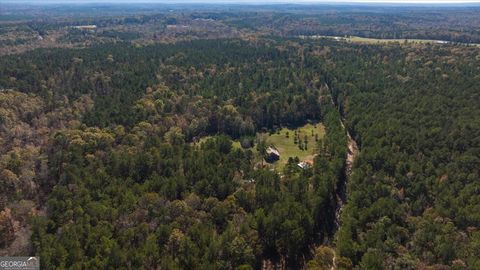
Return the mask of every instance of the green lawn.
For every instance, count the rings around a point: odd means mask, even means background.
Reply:
[[[280,153],[280,160],[268,166],[270,166],[281,172],[287,162],[289,157],[298,157],[300,161],[307,160],[313,160],[315,154],[317,149],[316,136],[319,140],[323,138],[325,134],[325,129],[322,123],[318,123],[314,124],[307,124],[296,129],[283,128],[273,134],[265,133],[258,133],[256,137],[265,139],[268,145],[274,145]],[[299,148],[299,143],[295,144],[295,131],[296,130],[298,139],[303,143],[304,143],[306,135],[307,141],[307,148],[303,150]],[[241,148],[239,140],[235,140],[232,144],[233,148],[239,149]],[[200,139],[197,145],[199,145],[213,136],[205,136]],[[251,150],[258,155],[255,145]],[[258,157],[258,162],[260,161],[262,157]],[[288,139],[287,136],[287,131],[288,133]]]
[[[205,142],[210,138],[213,138],[213,136],[212,136],[208,135],[210,136],[205,136],[199,139],[197,143],[194,144],[199,145],[200,145]],[[235,149],[239,149],[241,148],[240,141],[236,140],[233,140],[232,143],[232,147]]]
[[[283,128],[276,133],[272,134],[264,133],[258,134],[258,136],[265,138],[268,144],[274,145],[280,153],[280,160],[274,163],[273,165],[276,169],[281,171],[287,162],[289,157],[297,157],[301,160],[312,160],[317,151],[316,134],[318,139],[322,139],[325,134],[324,126],[320,123],[316,124],[307,124],[304,126],[296,129],[299,139],[303,142],[306,135],[307,139],[307,148],[303,150],[294,142],[295,130],[293,129]],[[289,136],[286,135],[288,131]]]

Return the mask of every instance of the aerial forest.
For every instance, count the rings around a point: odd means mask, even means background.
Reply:
[[[315,26],[280,30],[282,34],[250,36],[261,21],[268,20],[266,27],[274,27],[282,17],[282,27],[301,15],[268,15],[240,21],[240,15],[219,14],[214,19],[227,21],[219,27],[240,27],[226,36],[202,38],[194,33],[192,39],[180,38],[174,42],[135,42],[142,34],[130,35],[131,31],[108,32],[115,42],[93,40],[99,36],[76,29],[68,34],[92,39],[92,44],[80,47],[48,46],[0,56],[0,250],[2,256],[27,254],[41,257],[42,269],[428,269],[480,269],[480,47],[466,44],[420,42],[369,43],[347,42],[324,38],[300,38],[296,35],[319,31]],[[281,166],[272,166],[265,156],[280,147],[268,140],[268,134],[284,138],[304,151],[312,151],[308,161],[291,155]],[[306,124],[324,127],[324,134],[296,134]],[[478,40],[478,31],[470,30],[452,41]],[[388,38],[394,33],[373,28],[368,37],[382,31]],[[179,16],[165,23],[178,26],[183,17]],[[198,23],[213,23],[200,16],[196,14]],[[444,37],[449,38],[460,30],[453,28]],[[144,20],[164,20],[152,15]],[[411,24],[401,38],[413,31]],[[361,34],[354,28],[347,33]],[[427,35],[420,31],[413,38]]]

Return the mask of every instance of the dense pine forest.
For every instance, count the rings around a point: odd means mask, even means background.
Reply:
[[[343,256],[350,258],[363,269],[379,269],[393,267],[397,269],[409,269],[434,265],[449,265],[453,269],[476,269],[480,267],[478,250],[479,234],[476,229],[480,221],[478,215],[480,154],[479,149],[480,129],[479,64],[480,56],[478,48],[436,47],[404,48],[397,46],[386,48],[357,46],[349,49],[339,48],[343,53],[332,52],[332,61],[336,64],[334,90],[341,112],[347,120],[347,126],[356,139],[361,150],[348,187],[348,202],[342,214],[342,226],[337,235],[337,251]]]
[[[320,241],[332,237],[336,182],[343,168],[345,137],[338,121],[340,115],[328,101],[322,101],[323,75],[320,62],[303,63],[293,48],[283,52],[272,45],[261,44],[256,50],[252,44],[238,40],[217,40],[135,48],[128,44],[110,45],[81,50],[42,50],[2,59],[2,82],[7,88],[23,90],[29,95],[11,89],[3,92],[9,99],[37,99],[43,102],[35,111],[22,113],[11,108],[4,121],[17,128],[9,116],[13,114],[33,129],[50,129],[55,121],[62,121],[56,112],[79,106],[78,118],[67,127],[49,132],[47,142],[38,142],[35,137],[25,133],[25,141],[18,142],[16,134],[6,134],[5,169],[11,179],[6,179],[13,190],[19,191],[18,198],[10,198],[6,192],[5,200],[31,199],[46,204],[47,216],[34,217],[32,221],[32,243],[46,268],[68,267],[105,269],[111,267],[139,268],[159,265],[166,268],[193,269],[260,267],[263,257],[292,266],[305,263],[311,249]],[[324,118],[327,125],[322,155],[317,156],[315,167],[301,172],[294,162],[280,175],[267,169],[253,170],[253,153],[251,149],[232,148],[232,139],[249,138],[262,129],[272,129],[283,125],[298,126],[309,120],[320,120]],[[32,144],[41,152],[43,163],[29,153],[18,153],[18,149]],[[219,135],[201,144],[192,144],[198,136]],[[38,123],[37,118],[51,113],[53,122]],[[37,176],[32,180],[22,174],[27,170]],[[28,181],[34,181],[38,186],[32,188]],[[15,189],[17,184],[25,189]]]
[[[288,7],[254,13],[246,6],[236,15],[218,9],[190,13],[194,6],[187,11],[156,14],[119,16],[115,8],[108,17],[64,18],[36,23],[24,18],[1,23],[4,41],[14,31],[36,31],[46,38],[66,34],[51,44],[33,43],[18,51],[5,47],[0,64],[0,256],[40,256],[42,269],[476,269],[480,269],[480,86],[480,47],[467,43],[477,39],[476,20],[470,24],[444,11],[401,11],[388,22],[387,15],[340,10],[337,17],[316,10],[288,12]],[[402,31],[401,38],[442,38],[450,42],[350,42],[328,38],[300,39],[297,34],[325,35],[323,28],[342,25],[338,33],[361,34],[364,25],[378,25],[363,37],[398,38],[393,31]],[[286,156],[288,147],[272,143],[271,135],[283,138],[300,153],[310,151],[314,155]],[[439,17],[446,18],[455,26],[447,29],[443,21],[427,37],[424,31]],[[96,23],[97,30],[56,28],[73,22],[77,25]],[[324,127],[324,134],[299,132],[306,125]],[[451,9],[452,14],[471,16],[471,11]],[[270,159],[278,149],[284,163]],[[414,19],[423,12],[431,21],[424,22]],[[391,27],[400,21],[409,22],[403,27]],[[199,28],[188,28],[193,19]],[[352,143],[359,147],[352,153]]]

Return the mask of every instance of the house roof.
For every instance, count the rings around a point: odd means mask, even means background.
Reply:
[[[269,146],[266,150],[266,153],[270,155],[270,154],[274,154],[275,155],[280,156],[280,154],[278,150],[274,147],[273,146]]]

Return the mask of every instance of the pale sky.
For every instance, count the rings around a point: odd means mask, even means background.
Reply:
[[[447,4],[476,3],[480,3],[480,0],[31,0],[31,2],[35,2],[39,3],[46,2],[54,3],[71,2],[79,3],[86,2],[91,2],[126,3],[130,2],[133,3],[246,3],[250,4],[255,3],[255,4],[274,3],[303,3],[301,4],[310,3],[379,3],[429,3],[436,4],[434,3]],[[3,1],[5,0],[0,0],[0,5]],[[9,0],[4,2],[10,2]]]
[[[354,3],[358,2],[363,3],[427,3],[448,3],[452,4],[459,3],[480,3],[480,0],[172,0],[168,1],[162,0],[144,0],[150,2],[173,3],[179,3],[183,2],[188,3],[194,2],[211,3],[255,3],[259,4],[264,3]],[[120,1],[135,2],[141,2],[142,0],[122,0]]]
[[[451,3],[480,2],[480,0],[183,0],[161,1],[155,1],[158,2],[205,2],[218,3],[225,2],[248,3],[326,3],[326,2],[330,3],[334,3],[339,2],[337,3],[366,2],[389,3]]]
[[[462,4],[469,3],[480,4],[480,0],[0,0],[0,6],[2,2],[28,2],[40,4],[43,3],[67,3],[71,4],[73,3],[77,4],[84,3],[167,3],[175,4],[180,3],[204,3],[219,4],[223,3],[250,4],[265,4],[284,3],[299,4],[326,3],[331,4],[340,3],[376,3],[381,4],[383,3],[408,4]]]

